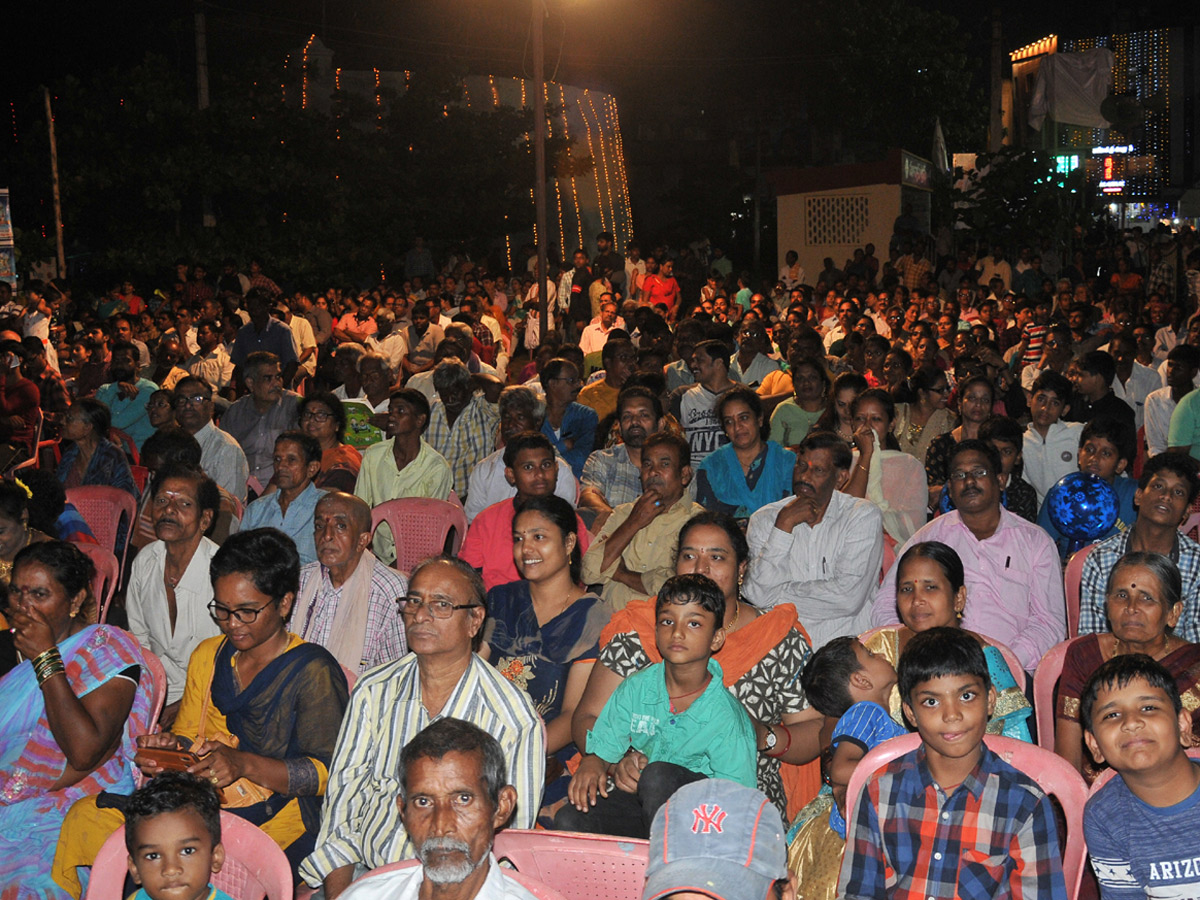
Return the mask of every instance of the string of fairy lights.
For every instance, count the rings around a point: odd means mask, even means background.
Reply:
[[[598,105],[593,91],[546,81],[542,87],[546,103],[552,112],[547,121],[547,139],[582,137],[582,144],[570,145],[563,156],[551,163],[555,215],[548,238],[556,245],[562,259],[568,259],[568,235],[574,237],[575,247],[586,247],[585,236],[592,230],[613,232],[616,247],[623,248],[633,239],[632,212],[618,106],[613,96],[601,93]],[[478,103],[496,108],[507,105],[525,109],[531,107],[527,80],[515,77],[502,80],[490,75],[462,80],[462,104],[469,109]],[[327,73],[320,70],[310,71],[311,57],[316,36],[312,34],[302,47],[299,73],[301,108],[309,108],[311,96]],[[373,100],[376,107],[376,129],[382,131],[384,115],[382,89],[384,73],[373,67]],[[339,95],[344,88],[367,87],[360,78],[339,68],[332,68],[333,89]],[[589,173],[578,173],[580,152],[584,147],[593,164]],[[505,254],[511,270],[514,234],[505,233]],[[281,102],[288,103],[286,78],[280,84]],[[411,84],[411,70],[403,70],[405,91]],[[337,139],[341,139],[340,116],[334,116]],[[284,60],[285,72],[292,68],[291,53]],[[541,237],[534,226],[533,240],[536,244]],[[533,205],[533,187],[529,191],[529,203]],[[443,107],[443,116],[451,114],[448,106]]]

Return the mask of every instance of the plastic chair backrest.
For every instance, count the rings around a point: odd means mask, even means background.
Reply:
[[[137,447],[131,436],[122,430],[112,427],[109,431],[108,436],[111,441],[123,450],[128,458],[131,465],[140,465],[140,455]]]
[[[36,455],[38,468],[43,468],[56,469],[61,459],[61,445],[59,440],[43,440],[38,442]],[[46,456],[46,454],[52,454],[53,459],[51,462]]]
[[[1067,830],[1066,844],[1062,849],[1062,863],[1068,898],[1077,896],[1086,857],[1086,847],[1082,825],[1084,808],[1088,794],[1087,785],[1074,767],[1053,753],[1032,744],[1001,736],[987,735],[984,740],[990,749],[1008,763],[1035,781],[1046,794],[1056,798],[1063,809]],[[857,801],[869,777],[891,761],[916,749],[922,741],[919,734],[911,733],[884,742],[867,753],[855,768],[847,788],[848,824],[855,821]]]
[[[137,499],[127,491],[107,486],[90,485],[66,489],[66,500],[73,504],[91,529],[100,545],[111,550],[117,557],[123,571],[130,536],[136,525]],[[119,523],[122,516],[126,522],[126,539],[123,547],[117,548]]]
[[[574,833],[507,829],[496,834],[493,852],[497,859],[511,863],[518,872],[532,876],[559,892],[569,900],[640,900],[650,846],[646,840]]]
[[[883,550],[880,577],[880,584],[882,584],[883,580],[895,561],[895,549],[897,545],[895,539],[885,532],[883,533]]]
[[[549,885],[522,872],[510,869],[503,869],[503,875],[519,884],[540,900],[571,900]],[[387,873],[416,867],[421,864],[416,860],[407,860],[390,864],[371,870],[353,883],[357,884],[367,882],[376,876]]]
[[[1071,638],[1050,648],[1039,662],[1034,674],[1033,692],[1038,740],[1038,746],[1053,752],[1055,748],[1056,709],[1054,701],[1054,692],[1062,673],[1068,648],[1079,638]]]
[[[131,465],[130,470],[139,495],[144,492],[150,476],[150,469],[141,465]]]
[[[150,721],[152,726],[157,730],[156,724],[164,707],[168,684],[165,668],[158,656],[143,646],[140,650],[152,677],[151,713]]]
[[[110,605],[120,580],[121,572],[119,562],[110,549],[96,544],[76,543],[76,547],[91,558],[96,570],[92,585],[94,598],[99,607],[98,622],[105,624]]]
[[[1089,793],[1089,798],[1097,793],[1101,788],[1115,777],[1116,771],[1109,767],[1107,767],[1100,772],[1095,780],[1092,784]],[[1200,761],[1200,748],[1189,748],[1185,751],[1191,759]]]
[[[466,517],[463,508],[447,501],[420,497],[412,497],[385,501],[372,509],[372,532],[385,522],[389,525],[396,547],[396,569],[409,573],[422,559],[445,552],[456,554],[461,546],[467,527]]]
[[[224,867],[212,879],[212,885],[238,900],[293,900],[293,881],[288,860],[277,844],[256,826],[230,813],[221,811],[222,842],[226,855]],[[106,840],[92,868],[84,900],[122,900],[128,857],[124,842],[124,825]]]
[[[1081,590],[1082,570],[1087,557],[1097,545],[1092,544],[1082,548],[1074,553],[1069,559],[1064,572],[1064,581],[1066,604],[1067,626],[1067,637],[1072,638],[1078,636],[1080,616]]]
[[[986,636],[988,642],[1000,651],[1006,662],[1013,678],[1023,693],[1027,689],[1028,677],[1019,658],[1011,648]],[[884,625],[869,630],[859,635],[859,640],[865,642],[880,632],[896,629],[897,625]]]
[[[358,674],[346,666],[342,665],[341,667],[346,678],[348,689],[352,691],[358,678]]]

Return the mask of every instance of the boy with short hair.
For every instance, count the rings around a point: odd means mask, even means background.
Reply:
[[[850,820],[837,897],[906,900],[966,897],[1012,897],[1018,900],[1067,900],[1052,806],[1035,781],[1006,763],[982,742],[995,699],[983,650],[973,635],[960,629],[939,627],[914,635],[902,654],[898,675],[903,711],[922,737],[921,747],[885,765],[867,780]]]
[[[1064,375],[1046,370],[1033,383],[1030,393],[1031,422],[1025,432],[1023,440],[1023,455],[1025,467],[1025,479],[1034,487],[1039,507],[1047,492],[1060,478],[1076,469],[1076,456],[1082,424],[1062,421],[1062,416],[1069,412],[1072,398],[1071,384]]]
[[[1084,832],[1103,900],[1121,900],[1150,897],[1200,897],[1200,862],[1196,837],[1200,830],[1200,766],[1184,752],[1191,741],[1191,714],[1183,709],[1175,679],[1161,664],[1145,654],[1119,655],[1104,663],[1090,678],[1080,699],[1080,717],[1086,743],[1097,763],[1107,762],[1118,774],[1089,799],[1084,814]]]
[[[1101,540],[1129,530],[1137,516],[1133,501],[1137,490],[1137,481],[1124,475],[1136,456],[1136,437],[1131,424],[1111,418],[1101,418],[1087,422],[1080,433],[1077,458],[1079,472],[1097,475],[1112,487],[1117,496],[1118,510],[1117,518],[1110,530],[1096,539]],[[1047,505],[1043,502],[1036,522],[1050,535],[1059,548],[1060,556],[1065,560],[1070,553],[1071,540],[1059,532],[1050,519]]]
[[[721,666],[711,656],[724,645],[725,599],[720,589],[706,575],[688,574],[671,577],[658,592],[656,603],[656,647],[663,660],[624,679],[605,704],[587,737],[586,752],[568,788],[568,802],[555,817],[555,829],[646,838],[655,812],[681,785],[705,778],[725,778],[752,788],[756,786],[756,737],[748,715],[724,684]],[[637,784],[636,793],[613,787],[613,777]]]
[[[221,842],[220,804],[216,792],[208,782],[187,772],[166,772],[154,778],[130,796],[125,812],[125,839],[130,877],[141,887],[129,900],[231,900],[227,894],[212,887],[210,877],[221,870],[225,860],[225,852]]]
[[[1115,395],[1112,387],[1116,374],[1116,364],[1112,356],[1104,351],[1094,350],[1083,354],[1073,361],[1068,368],[1067,375],[1074,388],[1074,401],[1069,417],[1074,421],[1086,423],[1102,418],[1112,418],[1128,425],[1132,432],[1136,432],[1136,417],[1133,407]]]
[[[1033,523],[1037,522],[1038,502],[1035,490],[1022,476],[1023,466],[1023,435],[1021,427],[1015,419],[1005,416],[994,416],[980,426],[979,438],[992,444],[1000,455],[1001,465],[1002,504],[1011,512]]]

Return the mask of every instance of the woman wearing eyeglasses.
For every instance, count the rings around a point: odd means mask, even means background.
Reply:
[[[909,403],[897,403],[895,407],[895,421],[893,430],[900,450],[913,456],[923,464],[928,448],[935,438],[951,430],[955,424],[955,416],[946,408],[950,391],[949,382],[944,372],[933,366],[923,366],[910,378],[910,384],[916,400]]]
[[[186,768],[223,792],[223,808],[259,826],[284,850],[294,870],[314,846],[328,770],[349,695],[345,674],[330,652],[289,632],[286,625],[298,589],[300,561],[292,541],[276,529],[264,528],[234,534],[213,556],[209,571],[214,597],[208,608],[222,634],[202,642],[191,656],[184,695],[172,731],[140,735],[135,762],[148,778],[164,771],[144,750],[188,750],[200,759]],[[74,806],[64,826],[65,839],[56,859],[56,869],[92,864],[104,838],[123,822],[119,810],[98,808],[93,797]]]
[[[359,450],[345,443],[346,418],[341,401],[331,393],[315,393],[304,398],[299,406],[299,421],[301,429],[319,442],[322,450],[321,468],[314,482],[316,488],[353,494],[362,460]]]

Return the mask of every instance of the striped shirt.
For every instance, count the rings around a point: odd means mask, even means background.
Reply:
[[[487,401],[482,393],[477,393],[460,413],[453,425],[449,423],[444,405],[439,397],[432,402],[428,426],[424,438],[451,466],[453,477],[453,488],[461,498],[467,497],[471,470],[493,451],[499,417],[497,406]]]
[[[332,760],[320,830],[314,852],[301,864],[300,875],[315,887],[333,870],[360,862],[370,869],[415,856],[414,849],[400,819],[397,801],[400,791],[398,767],[402,747],[437,718],[452,717],[471,722],[496,738],[506,753],[509,781],[516,789],[518,800],[511,827],[533,829],[540,803],[545,773],[545,729],[528,696],[474,653],[467,668],[437,717],[430,717],[422,702],[418,657],[412,654],[366,673],[353,690]]]
[[[366,631],[361,660],[353,663],[339,658],[340,663],[360,674],[376,666],[396,660],[407,653],[403,620],[399,613],[398,600],[407,596],[407,577],[375,559],[371,578]],[[302,567],[300,575],[300,595],[311,578],[320,578],[320,584],[303,622],[292,621],[292,627],[305,640],[328,648],[335,616],[345,583],[337,589],[332,585],[327,568],[317,560]],[[363,564],[367,557],[360,557],[359,564]]]
[[[924,746],[887,764],[866,782],[850,823],[837,892],[837,898],[887,898],[891,900],[1010,897],[1014,900],[1067,900],[1053,810],[1047,797],[1032,779],[1007,764],[984,744],[978,765],[949,796],[934,782],[926,763]]]

